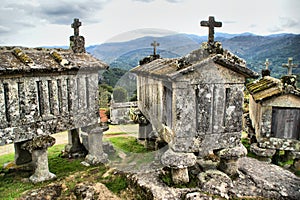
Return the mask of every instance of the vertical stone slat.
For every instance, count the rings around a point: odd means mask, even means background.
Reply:
[[[53,78],[51,81],[52,81],[52,106],[53,114],[56,116],[60,114],[59,109],[58,95],[58,91],[57,80]]]
[[[47,85],[48,97],[49,113],[53,115],[54,113],[54,106],[53,91],[53,85],[52,80],[47,80]]]
[[[0,122],[0,127],[7,127],[7,123],[5,111],[5,102],[4,87],[3,83],[0,79],[0,120],[1,124]]]
[[[57,98],[57,107],[59,115],[62,115],[63,113],[63,96],[62,81],[61,79],[57,79],[56,82],[56,88],[57,94],[56,92]]]
[[[8,100],[9,98],[8,105],[10,118],[11,122],[11,126],[18,126],[20,112],[19,114],[19,105],[18,90],[18,86],[17,81],[13,80],[9,80],[7,81],[8,85]]]
[[[48,80],[43,79],[41,80],[42,84],[42,88],[43,98],[44,114],[45,116],[50,114],[50,108],[49,99],[49,95]]]
[[[43,116],[44,112],[44,97],[43,86],[42,81],[36,81],[37,87],[37,96],[38,104],[39,116]]]
[[[25,100],[26,96],[25,98],[25,93],[24,82],[20,82],[16,83],[18,84],[18,96],[19,110],[20,116],[19,114],[20,120],[24,119],[26,112],[25,108],[26,108]]]

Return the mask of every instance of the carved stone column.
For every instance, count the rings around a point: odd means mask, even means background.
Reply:
[[[106,153],[104,153],[102,144],[103,131],[101,127],[99,126],[97,126],[93,128],[88,133],[88,154],[85,159],[89,164],[95,165],[101,163],[105,163],[108,161],[107,158],[108,157]]]
[[[79,133],[79,129],[73,129],[68,131],[68,143],[65,147],[65,151],[72,157],[76,157],[75,154],[78,157],[85,156],[87,152],[87,151],[84,146],[80,141]]]
[[[48,147],[53,146],[55,143],[55,138],[52,137],[48,135],[46,136],[39,136],[27,142],[22,145],[22,148],[29,151],[32,155],[32,159],[34,167],[34,173],[33,175],[29,177],[29,180],[34,183],[36,183],[54,179],[56,178],[56,175],[50,172],[50,170],[49,172],[47,151]]]

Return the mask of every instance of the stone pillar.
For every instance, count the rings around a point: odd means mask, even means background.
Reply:
[[[232,148],[229,148],[223,149],[217,152],[217,154],[220,158],[220,162],[219,169],[225,173],[230,176],[235,176],[237,173],[238,169],[237,162],[239,158],[247,155],[247,150],[241,143],[240,145]]]
[[[169,149],[162,155],[161,160],[162,164],[167,167],[171,168],[171,170],[172,180],[174,184],[178,184],[187,183],[189,182],[188,167],[195,165],[196,161],[196,156],[192,153],[183,153],[175,152],[171,149]]]
[[[72,157],[83,157],[87,152],[85,148],[81,142],[80,141],[79,133],[79,129],[73,129],[68,131],[68,143],[65,147],[65,151]]]
[[[250,147],[250,151],[256,155],[257,155],[259,160],[262,161],[269,163],[271,163],[272,159],[272,157],[276,152],[276,150],[274,149],[267,149],[258,147],[258,144],[256,143],[252,143]]]
[[[101,127],[99,126],[98,126],[94,128],[88,133],[88,145],[89,149],[88,154],[85,159],[89,164],[95,165],[101,163],[105,163],[108,161],[107,158],[107,154],[104,153],[102,143],[103,131]]]
[[[34,173],[33,175],[29,177],[29,180],[34,183],[42,182],[45,181],[55,179],[56,177],[54,174],[49,171],[48,163],[47,148],[54,145],[55,143],[55,138],[52,137],[48,135],[46,136],[39,136],[30,141],[28,141],[22,145],[22,148],[32,153],[32,159],[34,167]]]
[[[15,164],[17,165],[21,165],[29,163],[32,161],[32,156],[30,152],[29,151],[22,148],[20,147],[27,141],[23,142],[14,143],[15,153]]]
[[[138,137],[139,140],[146,140],[149,136],[152,131],[153,131],[152,126],[152,124],[150,123],[146,123],[148,124],[139,124],[139,128]]]

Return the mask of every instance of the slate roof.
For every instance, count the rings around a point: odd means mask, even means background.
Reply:
[[[201,48],[196,50],[185,56],[180,58],[171,58],[173,59],[163,58],[157,59],[149,63],[142,65],[140,65],[132,69],[131,72],[138,74],[145,75],[150,75],[158,77],[165,78],[172,80],[179,76],[184,75],[184,74],[194,70],[195,65],[200,66],[200,67],[207,64],[211,61],[231,70],[243,75],[247,78],[257,78],[258,74],[246,67],[242,60],[236,56],[232,57],[228,57],[224,54],[211,54],[206,50]]]
[[[276,96],[279,96],[283,94],[293,94],[297,96],[300,96],[300,89],[298,88],[292,90],[286,91],[283,84],[281,80],[268,76],[266,76],[262,78],[246,85],[246,87],[249,92],[252,96],[255,101],[257,102],[266,100]]]
[[[57,72],[82,69],[89,70],[107,69],[108,65],[87,53],[74,53],[70,50],[62,49],[33,48],[20,47],[0,47],[0,75],[14,74],[36,72]]]

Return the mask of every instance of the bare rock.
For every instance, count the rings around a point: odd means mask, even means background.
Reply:
[[[77,198],[77,199],[88,200],[109,200],[107,199],[115,200],[119,200],[120,198],[115,195],[110,191],[109,191],[107,187],[101,183],[97,183],[93,184],[94,183],[83,182],[85,183],[80,183],[75,186],[74,193]]]
[[[272,199],[300,199],[300,178],[288,171],[278,166],[271,164],[263,162],[257,160],[252,158],[245,157],[240,159],[238,163],[238,167],[240,172],[239,177],[233,182],[234,186],[234,193],[238,196],[247,196],[262,197]]]
[[[37,189],[27,192],[20,197],[19,200],[54,200],[59,198],[57,197],[60,197],[62,190],[62,185],[60,184],[50,184],[50,185]]]
[[[229,198],[230,191],[233,187],[233,185],[232,181],[228,175],[220,171],[216,170],[206,170],[208,171],[199,174],[198,176],[199,186],[201,189],[202,190],[211,194],[219,195],[227,199]]]

